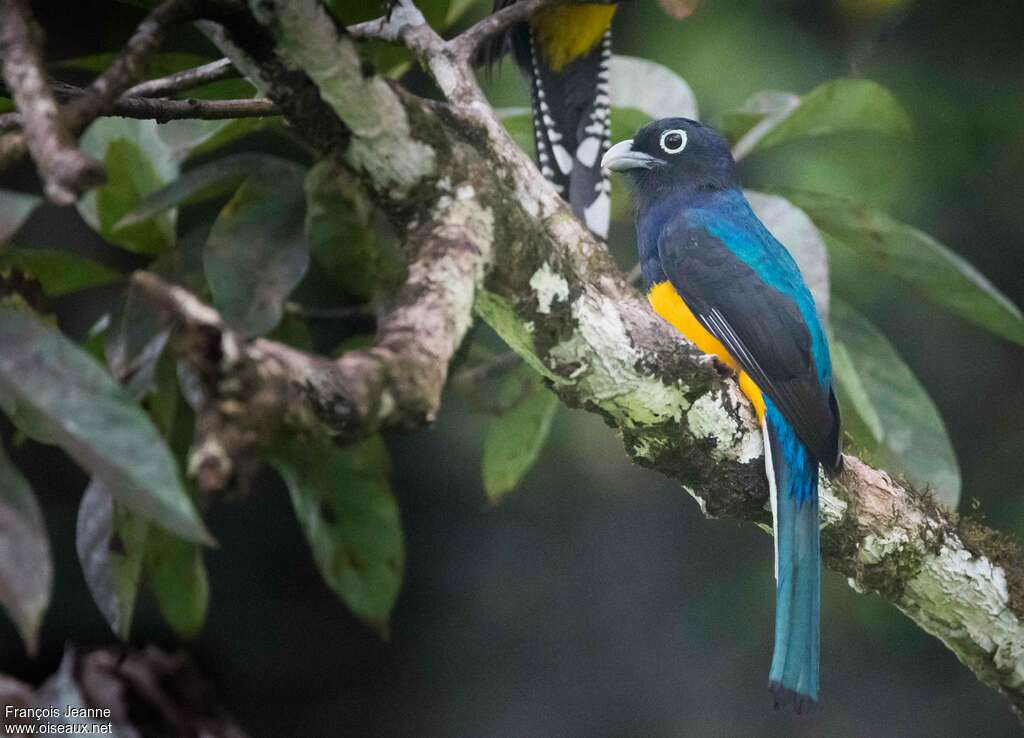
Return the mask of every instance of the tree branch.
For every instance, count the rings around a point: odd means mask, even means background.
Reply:
[[[566,404],[597,413],[618,430],[632,460],[678,480],[708,516],[769,522],[762,438],[751,409],[734,381],[660,320],[507,134],[479,93],[470,70],[434,32],[407,23],[401,34],[447,94],[447,105],[421,100],[377,77],[365,77],[351,38],[339,38],[332,22],[314,0],[275,3],[253,0],[253,13],[273,35],[272,45],[252,25],[226,23],[218,40],[228,54],[288,116],[290,124],[326,157],[335,157],[357,175],[398,232],[428,260],[407,285],[391,319],[384,318],[376,347],[328,362],[262,340],[233,343],[237,349],[220,351],[228,362],[241,355],[259,387],[263,377],[277,377],[301,397],[302,416],[350,438],[386,427],[406,429],[431,420],[452,351],[468,325],[467,302],[543,377]],[[1024,559],[1016,542],[975,522],[960,520],[923,496],[847,454],[845,470],[837,480],[821,480],[824,563],[847,578],[856,590],[878,594],[942,641],[986,684],[1002,692],[1018,712],[1024,707]],[[343,143],[322,134],[324,112],[306,101],[311,82],[344,130]],[[229,335],[201,305],[196,315],[207,315],[218,341]],[[421,331],[443,339],[409,349]],[[169,299],[167,309],[182,315],[188,312]]]
[[[48,83],[41,54],[33,36],[42,34],[35,26],[27,0],[3,0],[0,4],[0,57],[3,63],[3,76],[18,108],[22,111],[25,129],[21,145],[27,147],[36,163],[48,199],[62,206],[74,202],[83,191],[103,181],[103,166],[78,150],[71,134],[62,121],[60,111]],[[0,153],[5,149],[5,142],[0,140]]]
[[[189,98],[183,100],[159,97],[158,95],[182,91],[238,75],[229,59],[224,58],[211,63],[143,82],[130,88],[118,98],[104,115],[140,119],[153,119],[159,122],[182,119],[203,119],[214,120],[275,116],[281,114],[272,102],[264,98],[246,98],[219,100],[210,100]],[[86,89],[62,82],[51,82],[50,87],[53,97],[61,101],[78,98],[89,93]],[[0,132],[23,127],[24,119],[20,113],[13,112],[0,115]]]
[[[42,115],[32,109],[37,100],[53,99],[46,78],[42,76],[32,84],[32,93],[26,97],[25,103],[18,102],[19,111],[30,117],[25,121],[31,130],[34,118],[61,118],[69,139],[67,145],[60,149],[66,158],[71,135],[76,137],[97,117],[110,108],[121,94],[135,82],[141,74],[146,57],[162,43],[169,28],[196,18],[200,0],[165,0],[148,14],[127,42],[121,55],[88,86],[83,94],[58,111],[44,104]],[[45,142],[34,144],[25,137],[34,133],[9,132],[0,137],[0,170],[19,160],[28,147],[53,146],[55,132],[52,128],[40,135]],[[94,169],[79,167],[80,176],[63,176],[52,197],[65,204],[74,202],[81,193],[98,183]],[[15,16],[28,19],[25,0],[2,0],[4,34],[17,39],[22,35]],[[49,185],[52,175],[46,164],[49,160],[40,161],[33,152],[42,179]],[[24,48],[16,43],[12,46],[4,45],[5,72],[10,63],[7,56]],[[24,79],[6,79],[14,90],[24,83]],[[36,69],[41,76],[41,60],[36,53]],[[15,21],[15,30],[8,31],[10,19]]]
[[[170,120],[193,119],[217,120],[277,116],[281,113],[273,102],[264,98],[246,98],[219,100],[155,98],[123,96],[114,102],[104,116],[122,117],[136,119],[152,119],[162,123]],[[22,127],[24,120],[20,113],[0,114],[0,131]],[[83,89],[62,84],[64,94],[73,98],[85,93]]]
[[[131,87],[123,93],[122,97],[154,97],[183,91],[221,80],[237,77],[238,73],[229,59],[224,58],[193,68],[180,71],[163,77],[142,82]]]
[[[489,39],[526,20],[537,10],[559,4],[566,4],[566,0],[521,0],[489,15],[476,23],[449,42],[457,58],[470,61],[482,45]]]
[[[181,288],[166,284],[150,273],[136,273],[132,284],[180,322],[178,347],[196,370],[206,398],[198,410],[199,432],[189,467],[205,489],[222,488],[242,457],[260,443],[269,441],[283,422],[294,431],[325,431],[347,438],[365,437],[383,429],[408,430],[433,421],[439,408],[450,361],[471,324],[474,296],[491,258],[491,215],[470,197],[464,187],[434,209],[430,220],[407,231],[409,246],[415,253],[406,283],[377,321],[377,338],[372,348],[348,352],[334,362],[268,340],[244,341],[224,326],[218,314]],[[222,379],[233,376],[235,390],[226,397]]]

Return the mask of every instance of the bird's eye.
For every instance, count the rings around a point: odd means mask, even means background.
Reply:
[[[678,153],[684,149],[687,143],[687,136],[684,130],[678,129],[673,129],[664,132],[661,136],[660,141],[660,145],[663,151],[670,154],[674,154]]]

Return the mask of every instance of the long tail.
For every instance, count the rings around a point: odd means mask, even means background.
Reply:
[[[610,220],[610,179],[600,166],[601,158],[610,145],[610,113],[611,17],[616,8],[608,5],[580,5],[554,8],[536,30],[532,23],[520,23],[504,37],[494,38],[483,48],[478,61],[492,65],[510,45],[517,63],[530,82],[533,112],[534,139],[538,164],[544,177],[552,182],[577,215],[596,236],[606,239]],[[495,12],[511,4],[516,0],[494,0]],[[558,58],[548,59],[543,48],[553,48]]]
[[[774,650],[771,666],[769,686],[775,697],[776,707],[793,704],[798,714],[808,709],[817,701],[819,681],[820,636],[820,571],[819,510],[817,488],[817,462],[774,406],[767,404],[763,429],[766,440],[766,464],[772,492],[777,584]]]
[[[611,31],[609,27],[595,47],[556,72],[545,65],[534,32],[530,32],[529,42],[534,122],[534,136],[538,160],[543,176],[554,183],[575,213],[595,235],[606,239],[610,220],[610,179],[600,166],[600,161],[610,142],[610,108],[609,85],[611,54]]]

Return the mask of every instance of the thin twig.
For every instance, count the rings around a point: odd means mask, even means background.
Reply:
[[[525,20],[542,8],[572,3],[572,0],[521,0],[489,15],[446,43],[447,50],[459,61],[469,61],[486,40]],[[398,2],[389,14],[376,19],[348,26],[345,31],[356,40],[381,40],[389,42],[405,41],[404,34],[407,28],[416,27],[424,22],[411,2]],[[590,4],[607,4],[616,0],[576,0]]]
[[[139,119],[152,119],[161,122],[184,119],[200,119],[215,120],[275,116],[281,113],[273,102],[264,98],[246,98],[219,100],[184,99],[133,97],[120,97],[104,116],[109,116]],[[0,114],[0,131],[18,127],[23,123],[19,113]],[[61,95],[73,99],[85,94],[85,90],[61,83]]]
[[[566,0],[520,0],[484,18],[448,42],[456,57],[468,61],[486,40],[527,19],[531,14],[544,7],[565,4]]]
[[[170,27],[196,19],[200,5],[199,0],[166,0],[148,14],[126,44],[123,53],[87,87],[85,92],[58,111],[70,136],[78,135],[96,118],[113,107],[114,103],[135,81],[141,73],[146,57],[160,45]],[[21,158],[30,145],[24,132],[9,132],[0,137],[0,171]],[[95,175],[85,168],[80,179],[65,181],[66,192],[63,202],[73,202],[81,192],[96,184]],[[24,7],[25,0],[0,0],[0,7],[4,14],[2,25],[4,36],[18,36],[17,32],[8,30],[10,18],[16,16],[19,7]],[[44,180],[48,182],[47,169],[37,158],[37,165]],[[49,93],[49,83],[43,76],[41,85]],[[12,83],[9,78],[7,82],[17,89],[18,81]],[[19,102],[19,107],[24,112],[28,109]],[[5,47],[5,59],[11,51]],[[34,96],[30,101],[44,99]]]
[[[328,307],[315,307],[302,305],[294,302],[286,302],[285,311],[290,314],[309,319],[338,319],[343,320],[356,318],[361,319],[376,319],[376,313],[372,307],[367,305]]]
[[[483,362],[467,367],[458,370],[452,378],[452,385],[457,389],[468,391],[486,381],[501,376],[520,365],[523,361],[521,356],[512,351],[508,351],[496,355]]]
[[[101,182],[104,178],[102,165],[78,151],[73,137],[65,125],[45,74],[43,59],[37,43],[38,34],[27,0],[1,0],[0,5],[0,55],[3,61],[3,76],[23,117],[25,125],[20,149],[28,148],[40,174],[47,197],[56,204],[65,205],[74,202],[83,191]],[[6,149],[0,140],[0,154]]]
[[[161,91],[170,92],[183,90],[238,74],[229,60],[222,59],[212,63],[142,83],[131,88],[115,101],[112,108],[105,115],[138,119],[153,119],[161,122],[183,119],[202,119],[213,120],[275,116],[281,113],[273,102],[264,98],[245,98],[221,100],[179,99],[151,97]],[[74,100],[88,93],[84,88],[57,81],[51,83],[51,90],[55,98],[61,101]],[[23,118],[18,112],[0,114],[0,132],[16,129],[23,125]]]
[[[229,59],[224,58],[194,68],[184,70],[159,78],[145,81],[135,85],[124,92],[123,97],[155,97],[183,91],[221,80],[237,77],[238,73]]]
[[[165,0],[143,20],[127,43],[121,55],[88,86],[84,95],[67,105],[66,115],[71,128],[81,130],[103,112],[110,109],[114,103],[136,81],[144,67],[144,59],[161,45],[169,28],[196,19],[200,3],[196,0]]]

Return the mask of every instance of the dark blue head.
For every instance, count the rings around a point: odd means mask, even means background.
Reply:
[[[609,149],[602,159],[602,167],[627,173],[635,186],[640,203],[666,194],[721,190],[738,187],[735,165],[727,142],[716,130],[702,123],[684,118],[666,118],[648,124],[639,129],[633,139],[620,142]]]

